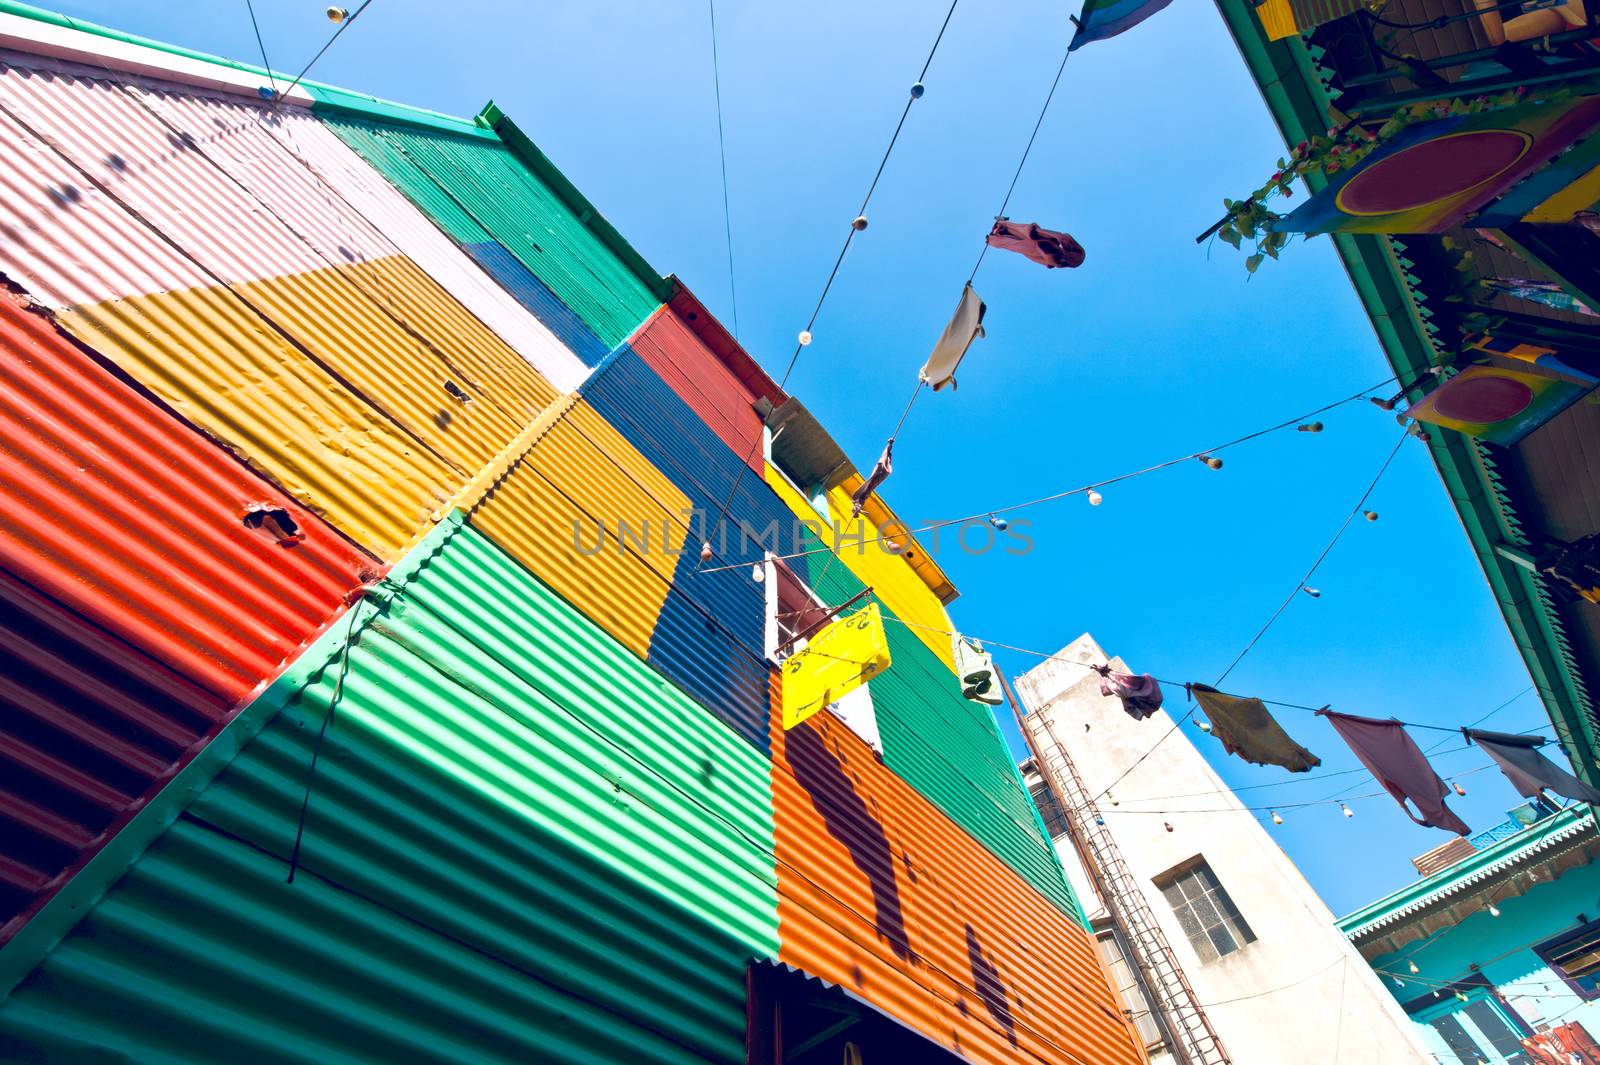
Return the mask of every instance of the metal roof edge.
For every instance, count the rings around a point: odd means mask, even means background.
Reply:
[[[1594,811],[1584,803],[1567,808],[1492,845],[1344,916],[1336,919],[1335,926],[1349,938],[1355,938],[1374,927],[1386,923],[1401,910],[1413,910],[1431,903],[1501,867],[1531,856],[1548,845],[1595,828]]]
[[[757,361],[676,274],[666,276],[669,289],[666,303],[713,354],[758,398],[765,398],[776,408],[788,397]]]
[[[1586,689],[1569,665],[1563,624],[1536,574],[1514,563],[1496,550],[1497,544],[1521,542],[1520,534],[1504,531],[1504,517],[1516,511],[1501,482],[1484,468],[1476,442],[1451,431],[1433,432],[1427,445],[1486,578],[1578,777],[1600,786],[1600,737],[1590,716]],[[1336,234],[1332,238],[1390,365],[1403,379],[1414,381],[1433,363],[1434,347],[1393,240],[1384,236]],[[1268,42],[1248,0],[1214,0],[1287,145],[1328,129],[1328,98],[1311,51],[1300,36]]]
[[[451,511],[379,581],[367,586],[365,595],[328,623],[320,635],[208,742],[6,943],[0,946],[0,1004],[97,904],[102,897],[277,714],[347,646],[394,595],[396,586],[411,582],[460,528],[466,516],[459,510]]]
[[[655,271],[643,257],[511,119],[491,100],[483,107],[476,120],[479,125],[493,131],[516,157],[551,188],[580,222],[592,231],[601,242],[622,261],[660,302],[669,302],[673,292],[672,282]]]

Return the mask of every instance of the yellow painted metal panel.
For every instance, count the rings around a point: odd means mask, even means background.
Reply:
[[[1600,201],[1600,166],[1591,169],[1567,186],[1538,205],[1523,217],[1523,221],[1543,223],[1565,223],[1571,221],[1578,212],[1591,209]]]
[[[70,333],[113,361],[185,417],[233,450],[241,459],[377,555],[392,561],[447,500],[453,483],[465,479],[342,387],[225,290],[201,288],[108,301],[64,310],[56,318]]]
[[[677,551],[684,541],[685,513],[691,509],[689,499],[581,398],[543,435],[528,454],[487,495],[472,514],[472,523],[555,591],[641,658],[647,657],[657,617],[670,589]],[[624,523],[634,536],[631,542],[620,542],[619,531]],[[597,545],[598,529],[604,528],[604,540]]]
[[[942,604],[905,558],[890,551],[878,538],[880,530],[866,514],[852,522],[840,519],[842,549],[838,558],[891,609],[954,674],[955,667],[951,638],[944,633],[952,628]],[[767,465],[764,478],[784,503],[801,519],[811,523],[825,546],[835,547],[832,527],[777,469]],[[829,502],[835,512],[848,517],[851,497],[841,488],[829,492]],[[813,569],[827,564],[826,557],[818,555],[809,562]]]
[[[784,661],[782,672],[783,728],[793,728],[827,705],[859,687],[890,667],[891,659],[880,609],[876,602],[831,623],[811,637],[804,648]]]
[[[238,294],[320,364],[457,469],[466,477],[494,458],[556,393],[531,367],[479,323],[465,315],[446,315],[450,299],[413,267],[387,261],[356,266],[333,267],[231,286]],[[389,286],[404,315],[392,313],[363,291],[371,283]]]

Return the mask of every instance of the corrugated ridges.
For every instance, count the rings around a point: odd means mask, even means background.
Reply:
[[[12,825],[0,837],[0,941],[70,872],[245,699],[278,673],[339,609],[346,593],[377,573],[375,561],[99,364],[10,294],[0,293],[0,379],[8,400],[0,411],[0,565],[10,581],[6,679],[0,699],[0,821]],[[251,508],[280,508],[299,536],[280,544],[271,527],[247,528]]]
[[[923,630],[906,623],[893,607],[904,601],[905,582],[891,579],[888,595],[873,593],[883,612],[893,665],[869,683],[886,764],[1062,910],[1075,917],[1082,914],[1008,754],[993,717],[986,707],[962,698],[955,676],[926,644]],[[827,553],[810,555],[813,591],[826,603],[841,604],[866,588],[854,570],[855,550],[847,540],[838,560],[829,565]],[[794,512],[818,522],[818,515],[775,469],[768,469],[767,481]],[[905,561],[883,551],[867,571],[879,575]],[[808,527],[803,550],[821,550],[826,544]],[[914,595],[932,598],[919,580]],[[868,545],[866,558],[881,549]]]
[[[508,250],[496,241],[486,239],[473,243],[463,244],[462,249],[508,292],[517,302],[540,320],[587,366],[597,366],[608,353],[608,349],[591,328]]]
[[[472,529],[464,527],[360,635],[346,662],[333,663],[235,762],[0,1009],[0,1040],[15,1052],[69,1058],[134,1046],[172,1060],[414,1061],[525,1060],[676,1062],[743,1060],[745,961],[777,954],[768,761],[545,590]],[[283,883],[313,739],[336,689],[342,694],[321,761],[295,883]]]
[[[374,124],[340,116],[326,116],[329,125],[429,213],[461,244],[476,244],[487,238],[499,242],[595,332],[608,351],[623,341],[659,302],[644,285],[537,176],[528,171],[504,145],[432,131]]]
[[[762,419],[755,409],[756,395],[707,347],[672,307],[663,305],[629,341],[629,347],[669,385],[677,396],[719,437],[736,456],[758,474],[763,471]]]
[[[1105,978],[1094,943],[1087,933],[881,762],[850,729],[825,712],[786,732],[775,714],[773,726],[773,793],[777,829],[781,960],[851,990],[974,1063],[998,1063],[1022,1060],[1111,1065],[1145,1060]]]

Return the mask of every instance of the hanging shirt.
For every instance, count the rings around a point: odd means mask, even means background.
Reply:
[[[1321,764],[1322,760],[1288,736],[1259,699],[1229,695],[1203,684],[1194,683],[1187,686],[1207,715],[1214,735],[1222,742],[1226,752],[1258,765],[1278,765],[1292,772],[1304,772]]]
[[[956,310],[920,372],[920,379],[937,391],[955,384],[954,374],[972,341],[984,335],[982,324],[986,306],[970,285],[965,286]]]
[[[1085,259],[1085,251],[1070,234],[1043,229],[1035,223],[1015,223],[1005,219],[996,221],[986,241],[989,246],[1017,252],[1035,262],[1050,268],[1077,268]]]
[[[1544,789],[1577,801],[1600,804],[1600,791],[1584,783],[1535,749],[1546,741],[1541,737],[1507,734],[1469,729],[1462,729],[1468,741],[1477,745],[1497,764],[1516,790],[1525,797],[1534,798]]]
[[[869,475],[852,495],[852,518],[859,517],[867,499],[887,478],[892,473],[892,448],[894,441],[892,437],[887,441],[884,449]]]
[[[978,641],[957,634],[953,639],[953,655],[963,695],[966,699],[994,706],[1000,705],[1003,701],[1003,695],[994,667],[992,658]]]
[[[1161,708],[1163,701],[1161,685],[1150,674],[1134,675],[1114,671],[1108,666],[1094,666],[1101,676],[1100,691],[1103,696],[1116,696],[1122,703],[1125,712],[1136,720],[1143,720]]]
[[[1468,826],[1449,810],[1444,801],[1450,790],[1431,768],[1424,755],[1399,721],[1352,716],[1324,710],[1320,712],[1347,743],[1360,761],[1396,800],[1412,821],[1424,826],[1442,828],[1464,836],[1470,833]],[[1417,817],[1405,803],[1408,798],[1422,816]]]

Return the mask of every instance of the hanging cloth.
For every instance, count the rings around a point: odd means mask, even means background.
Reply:
[[[1294,741],[1280,726],[1259,699],[1240,697],[1223,693],[1207,685],[1192,682],[1187,688],[1204,710],[1211,725],[1213,734],[1222,742],[1226,752],[1258,765],[1277,765],[1293,772],[1305,772],[1321,764],[1321,759]]]
[[[1034,223],[1015,223],[1003,218],[996,221],[986,241],[989,246],[1017,252],[1029,259],[1048,268],[1077,268],[1085,259],[1084,249],[1070,234],[1044,229]]]
[[[892,437],[886,443],[883,451],[868,476],[852,495],[852,518],[858,518],[868,498],[887,478],[892,472],[892,449],[894,441]]]
[[[994,706],[1000,705],[1004,699],[995,671],[992,658],[978,641],[957,634],[953,639],[953,655],[963,695],[966,699]]]
[[[1546,741],[1542,737],[1507,734],[1463,728],[1462,732],[1470,743],[1476,744],[1496,763],[1519,794],[1535,799],[1543,789],[1577,801],[1600,804],[1600,791],[1584,783],[1535,749]]]
[[[1172,0],[1085,0],[1080,17],[1073,20],[1077,28],[1068,50],[1075,50],[1084,44],[1106,39],[1121,34],[1170,4]]]
[[[1464,836],[1470,833],[1468,826],[1449,810],[1444,801],[1450,790],[1432,769],[1423,753],[1399,721],[1367,718],[1319,710],[1350,747],[1360,761],[1395,799],[1410,818],[1419,825],[1442,828]],[[1416,817],[1405,803],[1408,798],[1422,816]]]
[[[920,379],[938,392],[948,385],[955,387],[954,374],[973,340],[985,335],[981,324],[987,307],[970,285],[965,285],[956,310],[920,372]]]
[[[1135,675],[1114,671],[1108,665],[1092,666],[1101,676],[1100,691],[1103,696],[1116,696],[1122,703],[1124,711],[1136,720],[1142,720],[1152,715],[1162,707],[1163,695],[1160,684],[1149,674]]]

